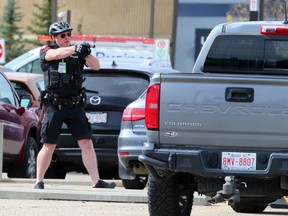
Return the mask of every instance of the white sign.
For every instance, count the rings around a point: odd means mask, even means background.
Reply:
[[[169,51],[170,43],[169,39],[155,39],[155,46],[154,55],[154,59],[159,60],[165,60],[169,59]]]
[[[0,39],[0,64],[4,64],[5,62],[5,39],[1,38]]]
[[[258,0],[250,0],[250,11],[258,11]]]

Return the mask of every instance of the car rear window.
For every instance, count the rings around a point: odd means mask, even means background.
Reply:
[[[23,83],[14,81],[10,81],[12,85],[16,91],[19,97],[22,95],[28,94],[32,94],[31,93],[27,86]]]
[[[101,95],[105,96],[122,97],[128,98],[132,100],[136,99],[145,91],[149,84],[149,78],[147,75],[139,74],[128,73],[118,72],[113,73],[109,72],[92,72],[94,73],[85,74],[85,80],[83,84],[87,90],[91,90],[98,91]]]
[[[268,39],[261,35],[219,35],[215,40],[209,51],[203,67],[203,72],[222,73],[233,73],[277,74],[288,74],[288,41],[272,39]]]

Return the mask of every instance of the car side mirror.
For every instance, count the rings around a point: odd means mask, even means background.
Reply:
[[[31,94],[23,94],[25,95],[21,95],[20,98],[20,106],[22,107],[27,107],[25,108],[30,107],[32,106],[33,98]]]

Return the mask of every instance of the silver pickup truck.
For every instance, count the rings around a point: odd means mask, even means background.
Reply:
[[[194,66],[192,73],[162,74],[154,75],[147,91],[145,113],[148,141],[144,144],[143,153],[139,156],[139,160],[144,163],[150,174],[149,182],[148,201],[150,216],[168,216],[182,215],[187,216],[191,214],[194,191],[210,197],[212,203],[227,201],[234,211],[244,213],[259,213],[264,211],[268,204],[288,194],[288,25],[281,22],[256,22],[227,23],[218,25],[212,30],[203,47]]]

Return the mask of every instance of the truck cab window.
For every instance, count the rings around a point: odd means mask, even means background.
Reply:
[[[262,36],[238,35],[219,35],[215,40],[209,51],[203,68],[205,72],[212,72],[216,73],[219,72],[240,73],[238,72],[244,73],[261,71],[263,67],[263,53],[264,41]]]
[[[267,40],[265,43],[265,55],[264,68],[281,69],[288,69],[288,41],[271,40]]]

